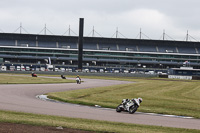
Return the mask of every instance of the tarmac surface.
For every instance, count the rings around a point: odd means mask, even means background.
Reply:
[[[114,109],[110,109],[100,108],[70,104],[65,104],[47,101],[36,98],[36,96],[51,92],[54,92],[72,90],[90,88],[104,86],[108,86],[120,84],[126,84],[131,82],[123,81],[108,80],[92,79],[83,79],[84,82],[81,84],[72,83],[56,84],[6,84],[0,85],[0,110],[6,110],[22,112],[41,114],[51,115],[62,116],[77,118],[82,118],[98,120],[112,121],[116,122],[131,123],[138,124],[151,125],[181,128],[196,129],[200,130],[200,119],[187,118],[169,117],[159,115],[137,112],[134,114],[130,114],[126,112],[117,113]]]

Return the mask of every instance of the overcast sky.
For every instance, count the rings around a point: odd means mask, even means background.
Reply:
[[[25,30],[22,30],[22,33],[39,34],[44,34],[43,28],[44,30],[45,25],[50,32],[46,31],[49,35],[51,31],[55,35],[63,35],[69,28],[69,24],[71,30],[70,35],[78,35],[79,23],[79,18],[84,18],[84,36],[92,36],[93,25],[95,32],[94,36],[99,37],[116,37],[116,31],[118,28],[118,37],[134,38],[132,39],[139,38],[140,28],[143,34],[142,38],[147,39],[147,37],[158,40],[162,38],[164,29],[166,34],[165,39],[185,40],[188,29],[188,32],[191,40],[200,40],[200,0],[0,0],[0,32],[11,33],[18,33],[21,31],[16,29],[20,28],[20,23]],[[68,31],[65,35],[69,35]]]

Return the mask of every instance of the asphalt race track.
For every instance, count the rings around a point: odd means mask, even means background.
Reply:
[[[36,96],[50,92],[62,91],[89,88],[103,86],[107,86],[112,85],[130,83],[125,81],[104,80],[96,79],[83,79],[84,83],[80,84],[73,83],[61,84],[20,84],[0,85],[0,110],[8,110],[22,112],[41,114],[53,115],[80,118],[111,121],[129,123],[152,125],[171,127],[183,128],[194,129],[200,129],[200,119],[191,119],[172,117],[167,117],[159,115],[156,115],[141,113],[130,114],[125,112],[118,113],[113,109],[96,108],[94,107],[82,106],[71,104],[64,104],[41,100],[36,98]]]

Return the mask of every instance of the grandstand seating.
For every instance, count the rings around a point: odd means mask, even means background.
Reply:
[[[122,51],[138,51],[137,47],[138,48],[136,45],[124,44],[123,45],[119,45],[119,50]]]
[[[148,45],[144,45],[142,44],[138,46],[138,51],[141,52],[157,52],[156,47],[157,46]]]
[[[158,61],[154,61],[146,60],[140,60],[140,63],[150,64],[155,63],[153,64],[158,64]]]
[[[117,45],[115,44],[108,44],[104,43],[102,44],[103,43],[99,44],[99,50],[115,50],[116,52],[117,49]]]
[[[18,46],[31,47],[36,47],[36,41],[24,40],[18,40],[17,42]]]
[[[15,46],[15,40],[0,40],[0,46]]]
[[[84,43],[83,48],[84,49],[88,49],[97,50],[97,44],[91,43]]]
[[[164,61],[159,61],[160,64],[171,64],[176,65],[178,63],[176,62]]]
[[[112,62],[118,60],[116,59],[112,60],[114,59],[98,59],[98,61],[99,61]]]
[[[58,48],[71,49],[77,49],[78,48],[78,44],[76,43],[70,43],[62,42],[58,42]]]
[[[103,43],[99,44],[89,43],[84,43],[83,48],[83,49],[87,49],[98,50],[99,47],[99,50],[103,50],[126,51],[130,51],[149,52],[153,52],[172,53],[179,53],[194,54],[198,54],[200,51],[200,47],[194,47],[193,45],[189,46],[184,46],[166,45],[152,45],[136,44],[138,45],[132,44],[109,44]],[[78,44],[76,43],[70,43],[62,42],[58,42],[58,46],[56,43],[57,42],[47,41],[38,41],[38,47],[55,48],[73,49],[77,49],[78,48]],[[5,40],[1,39],[0,42],[0,46],[16,46],[16,42],[17,44],[17,46],[32,47],[36,47],[36,41],[26,40],[17,40],[17,42],[14,40]]]
[[[133,60],[129,61],[131,60],[126,60],[120,59],[120,63],[121,62],[134,63],[138,63],[138,60]]]
[[[83,41],[83,45],[84,53],[86,53],[83,57],[84,62],[91,61],[97,61],[99,65],[111,64],[125,65],[129,64],[132,65],[136,65],[139,63],[146,65],[153,66],[158,64],[163,64],[167,67],[171,65],[172,67],[176,66],[181,65],[183,60],[188,60],[197,64],[194,64],[199,67],[198,63],[199,59],[198,54],[200,54],[200,43],[198,42],[171,41],[155,40],[124,39],[102,38],[89,37],[85,37]],[[58,62],[65,60],[72,60],[75,65],[77,62],[78,37],[65,36],[33,35],[9,34],[1,34],[0,39],[0,46],[10,46],[12,47],[1,47],[1,58],[11,58],[15,57],[21,59],[26,59],[30,58],[34,59],[37,56],[37,59],[43,59],[48,57],[55,58],[55,63],[58,59]],[[12,46],[26,47],[42,47],[41,49],[33,48],[17,48]],[[195,55],[187,55],[189,54],[197,54]],[[39,53],[34,54],[35,51]],[[181,53],[179,54],[172,54],[174,53]],[[54,49],[56,48],[62,48],[60,49]],[[96,51],[98,50],[104,50],[102,51]],[[153,51],[155,53],[149,53]],[[46,49],[51,48],[53,49]]]
[[[41,41],[43,42],[38,42],[38,47],[42,47],[51,48],[56,48],[56,42],[52,42],[48,41],[50,42],[46,41]]]
[[[158,52],[167,53],[177,53],[176,48],[175,46],[165,45],[161,45],[163,46],[158,46]]]
[[[197,54],[194,47],[177,47],[179,52],[180,53],[193,54]]]

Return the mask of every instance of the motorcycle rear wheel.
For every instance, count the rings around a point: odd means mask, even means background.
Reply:
[[[117,112],[121,112],[123,110],[121,108],[122,104],[121,104],[117,106],[116,111]]]

